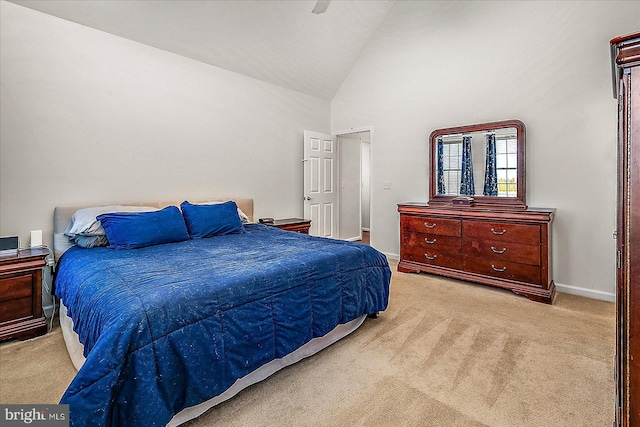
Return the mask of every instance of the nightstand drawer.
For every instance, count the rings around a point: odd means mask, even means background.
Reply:
[[[23,298],[31,298],[32,292],[32,284],[33,276],[30,274],[7,278],[0,279],[0,302],[8,301]]]
[[[310,223],[306,223],[306,224],[295,225],[291,225],[275,226],[283,230],[296,232],[305,234],[309,234]]]
[[[0,323],[12,320],[17,319],[28,317],[32,317],[33,312],[32,301],[31,296],[23,298],[16,299],[9,301],[0,303]]]

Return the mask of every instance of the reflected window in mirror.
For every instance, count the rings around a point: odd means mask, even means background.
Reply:
[[[458,195],[459,187],[461,182],[462,170],[462,140],[456,141],[448,141],[445,143],[442,138],[439,138],[438,143],[439,160],[438,171],[438,194],[445,195]]]
[[[495,142],[496,162],[497,188],[497,195],[501,197],[517,197],[517,143],[516,134],[497,138]]]

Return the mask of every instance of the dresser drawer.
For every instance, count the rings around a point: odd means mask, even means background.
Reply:
[[[499,222],[489,222],[468,220],[463,222],[462,226],[463,230],[463,235],[465,239],[474,238],[505,242],[512,242],[530,245],[540,245],[540,227],[537,225],[528,225]]]
[[[461,269],[461,256],[458,254],[425,250],[421,248],[414,247],[404,251],[403,256],[404,260],[425,264],[457,269]]]
[[[493,259],[497,261],[508,261],[534,265],[540,265],[540,245],[528,245],[504,241],[484,240],[471,238],[463,239],[462,246],[462,254]]]
[[[540,285],[541,281],[541,276],[540,267],[531,265],[478,257],[468,256],[463,256],[463,270],[474,273],[527,283],[536,285]]]
[[[26,297],[30,299],[32,292],[32,284],[33,276],[30,274],[14,277],[4,278],[0,279],[0,302],[8,301]]]
[[[446,219],[437,217],[417,216],[401,216],[401,226],[403,230],[421,233],[426,233],[438,235],[453,236],[461,237],[461,220],[455,219]]]
[[[459,254],[461,249],[461,239],[458,237],[419,233],[411,232],[403,233],[402,240],[402,247],[406,249],[419,248],[424,251],[439,252],[443,252]]]

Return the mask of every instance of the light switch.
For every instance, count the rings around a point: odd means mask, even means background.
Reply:
[[[391,181],[384,181],[384,186],[382,187],[386,190],[390,190],[391,188]]]

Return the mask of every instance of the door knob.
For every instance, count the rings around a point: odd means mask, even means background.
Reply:
[[[303,200],[309,201],[313,199],[310,197],[305,197],[304,196]]]

